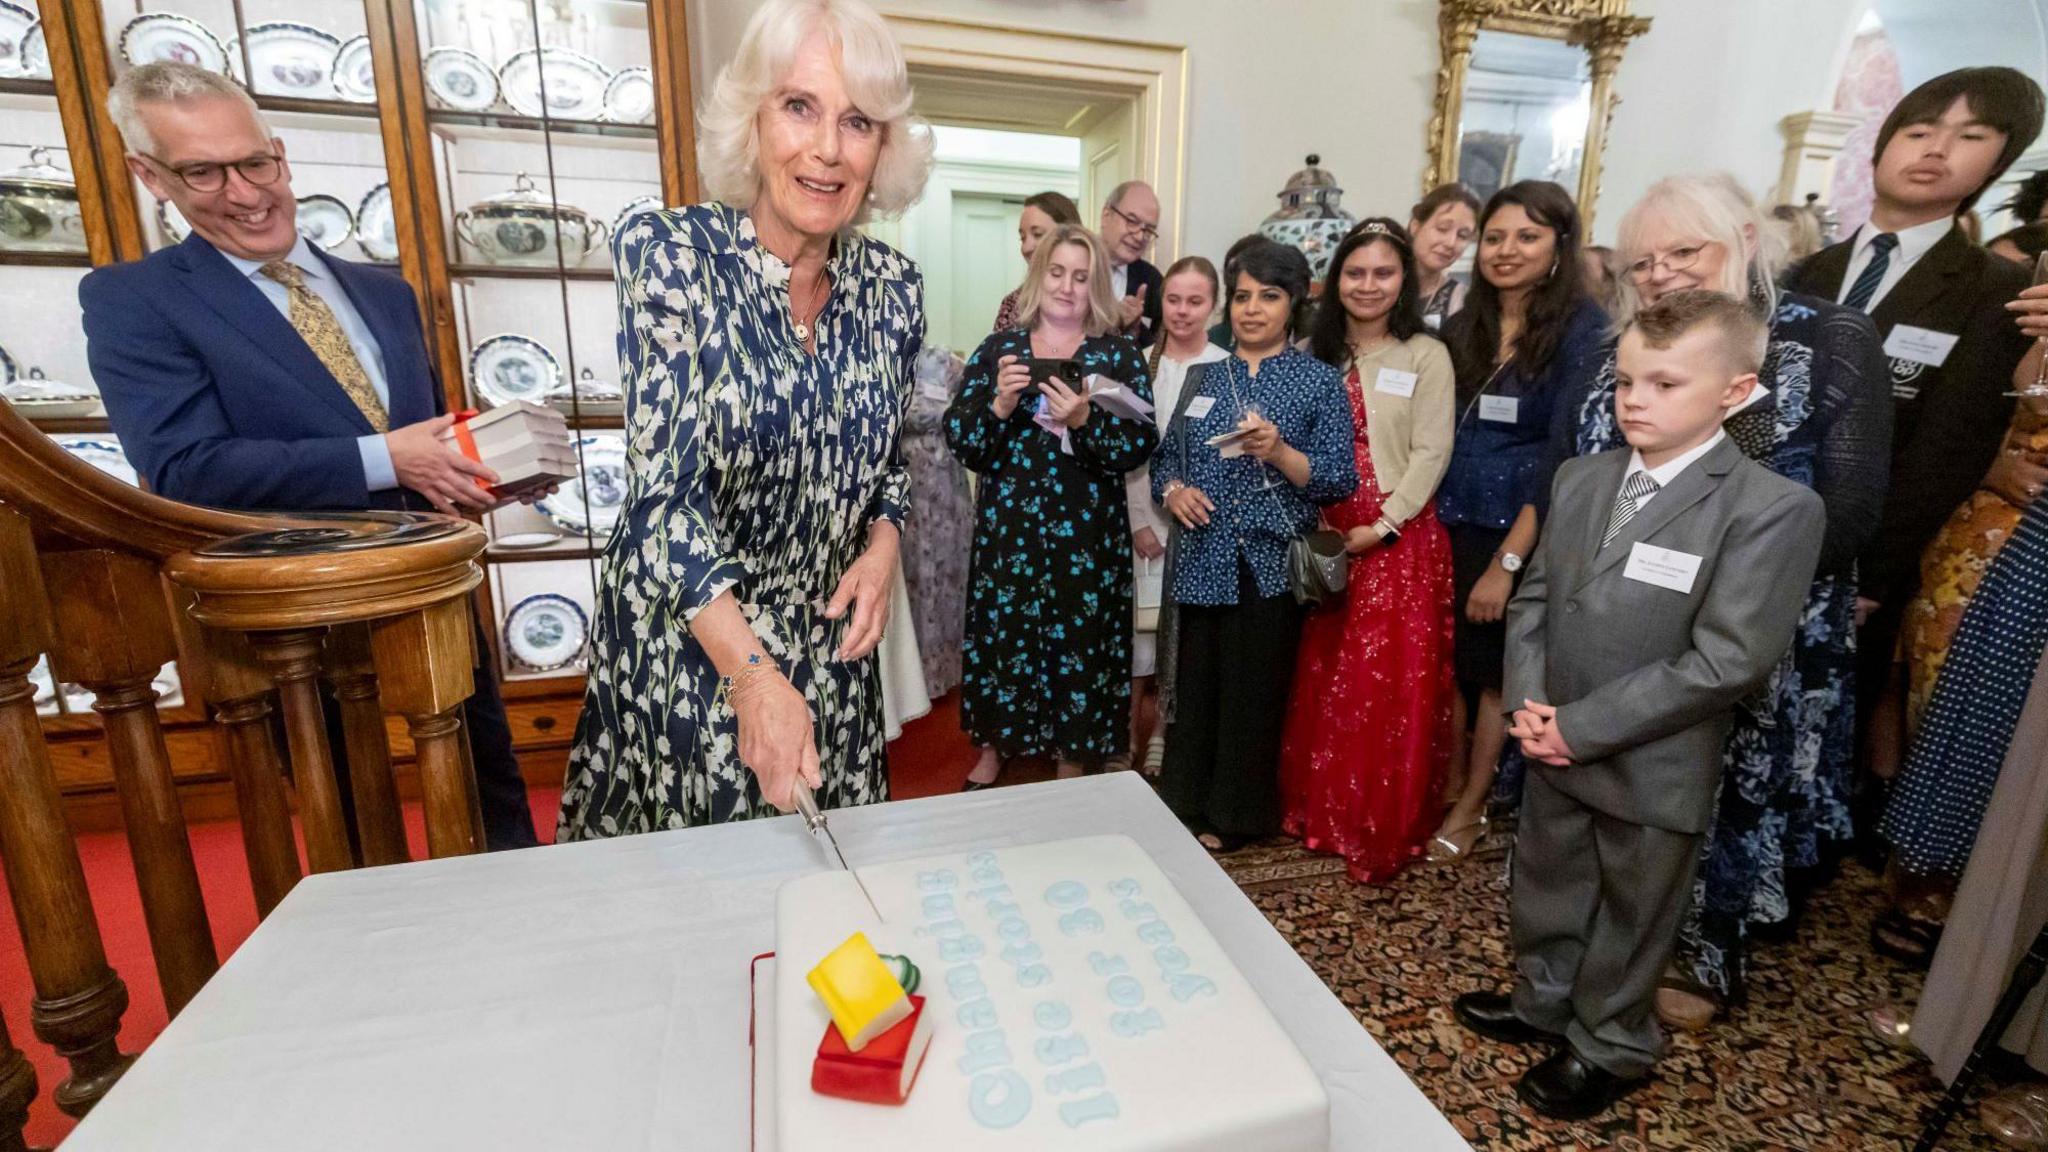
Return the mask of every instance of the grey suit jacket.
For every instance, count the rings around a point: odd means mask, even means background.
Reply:
[[[1817,562],[1826,515],[1819,495],[1744,458],[1734,442],[1726,439],[1659,491],[1606,549],[1599,546],[1632,454],[1626,449],[1575,459],[1559,468],[1541,544],[1509,609],[1504,708],[1513,711],[1527,698],[1556,706],[1559,729],[1576,760],[1565,768],[1531,764],[1552,787],[1609,816],[1679,832],[1701,834],[1709,824],[1733,707],[1766,682],[1793,639]],[[1700,565],[1688,593],[1626,577],[1624,573],[1637,542],[1700,557]]]

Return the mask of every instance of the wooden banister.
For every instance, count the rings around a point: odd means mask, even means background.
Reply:
[[[153,496],[82,464],[0,402],[0,856],[34,987],[30,1029],[68,1061],[70,1073],[52,1095],[61,1110],[83,1116],[132,1061],[115,1044],[129,991],[108,963],[27,675],[45,653],[58,680],[89,688],[101,721],[166,1006],[175,1016],[218,967],[152,682],[164,665],[176,660],[189,696],[211,707],[235,796],[258,914],[267,916],[302,875],[273,720],[280,701],[312,871],[354,866],[319,684],[323,672],[335,688],[364,862],[399,863],[408,856],[382,716],[404,715],[417,747],[432,855],[477,851],[484,845],[459,721],[476,653],[469,596],[481,580],[482,529],[452,518],[398,513],[250,515],[193,507]],[[0,1152],[16,1148],[37,1080],[0,1019]]]

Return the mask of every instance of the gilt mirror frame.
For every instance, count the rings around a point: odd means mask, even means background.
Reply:
[[[1429,158],[1423,181],[1423,192],[1459,178],[1459,151],[1466,89],[1472,53],[1480,30],[1487,29],[1564,41],[1587,51],[1590,87],[1587,125],[1576,196],[1584,230],[1590,234],[1601,183],[1604,146],[1615,105],[1613,80],[1628,42],[1648,31],[1651,20],[1629,14],[1629,0],[1439,0],[1440,63],[1432,118],[1428,131]]]

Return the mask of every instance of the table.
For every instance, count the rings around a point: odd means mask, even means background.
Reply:
[[[306,877],[64,1142],[65,1152],[250,1149],[736,1150],[748,1148],[748,960],[774,947],[774,895],[781,882],[822,868],[823,854],[794,817]],[[1121,831],[1138,841],[1173,881],[1321,1075],[1331,1100],[1334,1147],[1422,1152],[1469,1147],[1135,774],[1118,773],[832,812],[830,823],[856,864]]]

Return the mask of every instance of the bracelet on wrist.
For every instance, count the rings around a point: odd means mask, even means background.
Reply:
[[[750,653],[746,663],[729,675],[722,677],[720,686],[728,704],[734,707],[757,694],[781,675],[779,667],[774,661],[759,653]]]

